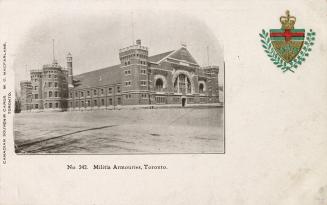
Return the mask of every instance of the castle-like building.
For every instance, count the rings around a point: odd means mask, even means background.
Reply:
[[[21,111],[56,110],[60,111],[73,110],[96,109],[110,109],[116,106],[134,105],[175,104],[215,103],[219,102],[218,74],[219,70],[218,66],[211,66],[201,67],[192,56],[184,44],[179,49],[163,53],[157,55],[149,56],[148,48],[141,45],[141,41],[138,39],[134,45],[119,50],[119,54],[120,64],[89,72],[73,76],[73,64],[71,53],[67,55],[67,65],[65,68],[61,66],[55,61],[49,65],[44,65],[41,70],[30,70],[31,81],[24,81],[20,82],[21,90]]]

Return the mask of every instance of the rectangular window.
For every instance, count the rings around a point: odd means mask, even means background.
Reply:
[[[57,75],[54,75],[54,78],[57,78]]]
[[[52,103],[49,103],[49,108],[52,108]]]
[[[38,88],[38,86],[34,86],[34,90],[37,90]]]
[[[80,92],[81,97],[85,96],[84,95],[84,92]]]
[[[131,74],[131,70],[127,69],[129,70],[125,70],[125,75],[130,75]]]
[[[141,74],[146,74],[146,70],[145,69],[141,69]]]
[[[87,106],[90,106],[90,100],[87,101]]]
[[[94,106],[97,106],[97,100],[94,100]]]
[[[72,98],[72,92],[70,92],[70,98]]]
[[[120,93],[120,87],[117,87],[117,93]]]
[[[101,99],[101,105],[104,106],[105,104],[105,103],[104,99]]]
[[[35,108],[38,109],[38,104],[35,104]]]
[[[87,91],[87,96],[90,96],[90,91]]]
[[[51,78],[51,75],[49,74],[48,78]]]
[[[113,103],[112,99],[110,97],[109,101],[109,105],[112,105]]]
[[[55,97],[58,97],[58,93],[59,92],[55,91]]]
[[[120,105],[121,103],[121,98],[119,98],[121,97],[117,98],[117,104]]]
[[[49,91],[49,97],[52,97],[52,91]]]
[[[81,101],[81,106],[84,107],[84,101]]]
[[[105,94],[104,93],[104,89],[101,89],[101,95]]]
[[[130,86],[131,84],[131,82],[129,81],[125,81],[125,86]]]
[[[141,81],[141,86],[146,86],[146,81]]]
[[[70,107],[72,108],[73,107],[73,103],[71,101],[70,103]]]
[[[94,95],[97,95],[97,90],[94,90]]]
[[[58,87],[58,83],[56,81],[55,83],[55,87]]]
[[[112,94],[112,88],[109,88],[108,91],[109,94]]]
[[[34,99],[38,99],[38,94],[35,94]]]
[[[75,97],[78,97],[78,92],[75,92]]]
[[[50,82],[48,82],[48,87],[51,87],[52,85],[52,83]]]
[[[55,103],[55,107],[58,108],[58,103]]]

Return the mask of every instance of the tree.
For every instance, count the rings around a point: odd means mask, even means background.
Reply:
[[[17,92],[15,92],[15,111],[13,112],[18,113],[22,112],[21,111],[21,100],[19,96],[18,97]]]

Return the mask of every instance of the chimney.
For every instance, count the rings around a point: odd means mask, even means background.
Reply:
[[[141,40],[139,39],[136,40],[136,45],[141,45]]]

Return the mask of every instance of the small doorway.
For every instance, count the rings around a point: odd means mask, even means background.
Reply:
[[[185,107],[186,102],[186,98],[184,96],[182,99],[182,107]]]

